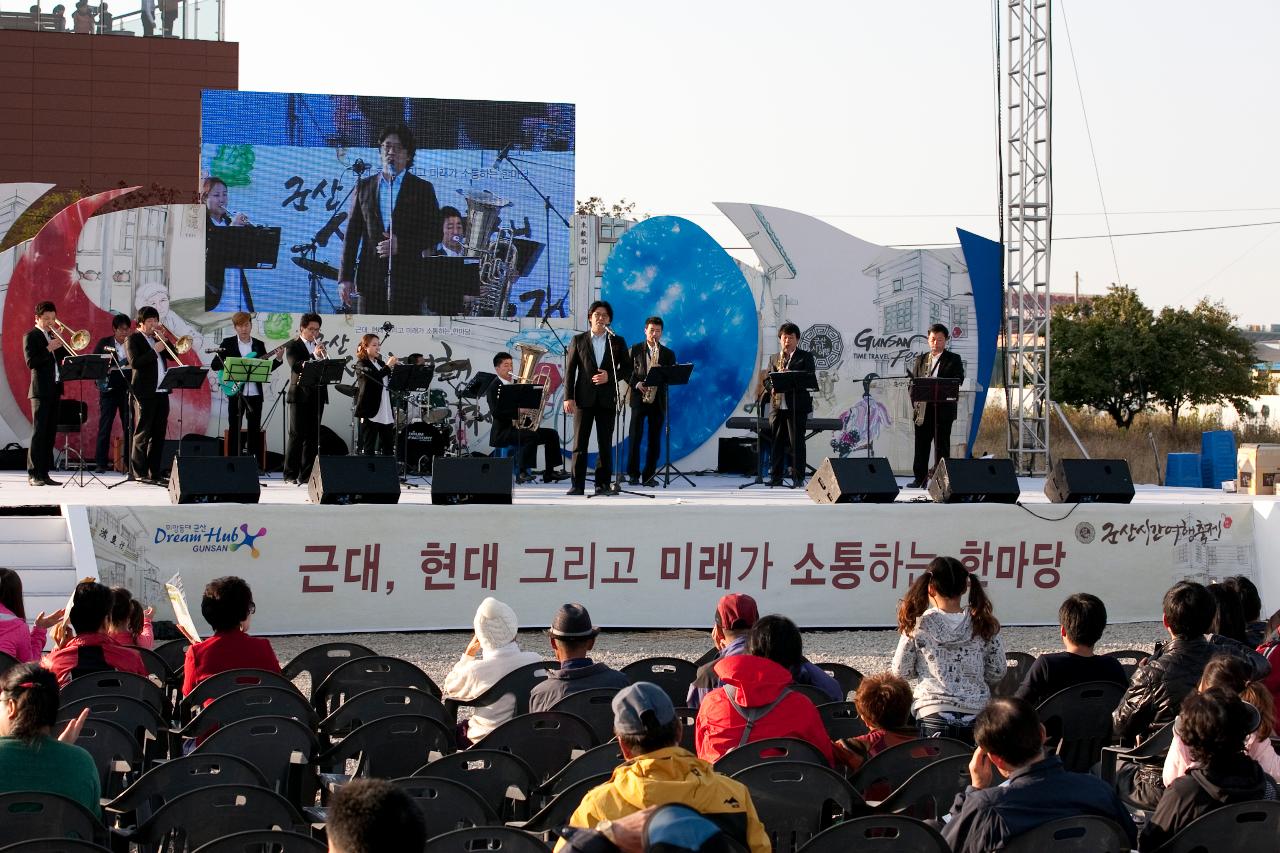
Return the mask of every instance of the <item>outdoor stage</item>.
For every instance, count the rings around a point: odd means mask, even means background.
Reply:
[[[636,489],[656,497],[569,498],[565,484],[517,486],[510,506],[433,506],[428,485],[403,491],[399,505],[320,506],[308,504],[306,489],[266,478],[259,504],[171,505],[167,490],[153,486],[30,488],[21,472],[0,474],[0,504],[11,506],[61,505],[67,516],[79,574],[98,572],[105,583],[129,585],[167,616],[161,583],[180,571],[190,598],[211,578],[234,573],[248,578],[255,593],[254,633],[318,633],[467,628],[478,600],[489,594],[512,603],[525,626],[543,625],[559,604],[574,599],[588,604],[598,625],[622,627],[707,627],[717,598],[729,590],[753,594],[766,612],[785,612],[807,627],[891,626],[900,595],[935,554],[955,554],[983,578],[1002,621],[1011,624],[1051,624],[1065,595],[1085,590],[1104,598],[1112,622],[1158,619],[1161,594],[1176,579],[1249,574],[1258,581],[1268,612],[1280,605],[1280,525],[1273,500],[1207,490],[1140,487],[1133,504],[1052,504],[1043,496],[1043,480],[1021,480],[1023,505],[934,505],[923,490],[904,490],[895,504],[814,505],[803,490],[737,487],[747,481],[737,476],[698,476],[696,488],[674,479],[670,489]]]

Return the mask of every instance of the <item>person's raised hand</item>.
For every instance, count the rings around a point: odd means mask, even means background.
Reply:
[[[34,622],[36,628],[47,630],[62,621],[65,614],[65,609],[60,609],[48,615],[43,611],[39,613]]]
[[[86,707],[72,720],[68,722],[58,737],[59,742],[69,744],[74,744],[78,738],[85,722],[89,715],[90,709]]]
[[[968,767],[971,783],[974,788],[979,789],[990,787],[993,781],[995,769],[988,755],[982,747],[978,746],[974,751]]]

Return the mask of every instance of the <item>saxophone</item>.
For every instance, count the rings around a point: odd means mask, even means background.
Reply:
[[[644,404],[652,404],[655,402],[658,390],[657,386],[646,385],[642,393],[641,402]],[[658,360],[660,349],[657,348],[649,350],[648,368],[650,368],[658,364]]]
[[[540,425],[550,389],[549,377],[545,373],[535,376],[534,372],[541,358],[548,352],[547,348],[534,344],[517,342],[514,346],[519,355],[519,367],[514,382],[518,384],[534,384],[543,387],[538,409],[518,409],[514,423],[517,429],[526,430],[536,429]]]
[[[789,365],[789,359],[784,362],[785,352],[779,352],[775,363],[774,372],[781,372],[786,370]],[[774,391],[770,393],[773,410],[777,411],[783,402],[784,396],[782,393]]]

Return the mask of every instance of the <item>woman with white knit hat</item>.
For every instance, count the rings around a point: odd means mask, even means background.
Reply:
[[[527,664],[541,661],[543,657],[534,651],[522,651],[515,640],[518,629],[518,618],[511,607],[492,597],[487,597],[480,603],[473,620],[474,635],[462,656],[446,677],[443,687],[445,697],[465,702],[477,698],[507,674]],[[515,697],[507,695],[490,705],[476,709],[459,734],[474,743],[514,716],[516,705]]]

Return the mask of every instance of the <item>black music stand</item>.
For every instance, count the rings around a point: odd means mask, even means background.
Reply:
[[[529,383],[502,384],[498,389],[495,408],[491,415],[495,422],[499,416],[514,421],[518,419],[520,409],[538,409],[541,415],[543,386]],[[521,472],[523,445],[522,430],[516,427],[516,453],[513,476],[517,481]],[[538,423],[532,428],[537,429]],[[536,467],[536,460],[532,467]]]
[[[664,479],[663,484],[664,489],[668,487],[674,473],[679,478],[683,478],[692,488],[697,486],[689,477],[673,465],[670,460],[670,416],[669,393],[670,385],[687,385],[694,367],[693,363],[683,363],[668,366],[654,365],[649,367],[643,384],[658,387],[663,398],[663,434],[665,445],[665,463],[654,475],[662,474]]]
[[[406,399],[409,394],[424,392],[429,389],[434,377],[434,364],[419,364],[397,363],[391,370],[388,386],[389,392],[405,394]],[[402,460],[397,457],[398,468],[401,472],[400,482],[407,487],[416,488],[416,484],[409,483],[407,459]],[[399,436],[396,436],[396,453],[399,449]],[[406,401],[406,430],[408,425]],[[407,457],[407,440],[405,446]]]
[[[458,316],[466,314],[465,297],[477,297],[480,291],[480,273],[481,259],[472,257],[430,256],[422,260],[428,302],[433,314],[440,316]]]
[[[936,405],[941,403],[958,401],[961,382],[959,378],[941,377],[913,377],[909,383],[909,396],[912,404],[934,404],[933,430],[932,445],[937,458],[931,468],[925,482],[926,486],[931,477],[941,455],[938,445],[938,421]]]
[[[785,395],[790,392],[818,390],[817,374],[809,371],[776,371],[769,374],[768,378],[773,392]],[[797,411],[794,405],[787,409],[790,415],[792,444],[791,448],[793,472],[797,467],[797,442],[807,441],[804,436],[798,435]],[[802,485],[805,473],[802,469],[799,473],[799,480],[792,484],[797,489]],[[778,454],[781,450],[774,441],[772,452]]]
[[[318,395],[320,389],[340,382],[343,377],[343,370],[348,358],[337,358],[321,359],[313,358],[304,362],[302,371],[299,375],[298,386],[312,389],[312,393]],[[322,407],[316,398],[316,426],[317,456],[322,418]],[[305,459],[300,464],[305,468]]]
[[[209,228],[206,232],[206,256],[212,255],[218,258],[224,268],[239,268],[243,277],[244,270],[271,269],[276,268],[281,236],[281,227],[254,226]],[[241,280],[246,311],[254,312],[253,300],[247,284],[247,276]]]
[[[158,390],[168,391],[172,397],[175,391],[195,389],[202,387],[209,370],[203,367],[187,365],[179,365],[166,370],[164,377]],[[185,436],[184,425],[184,419],[185,397],[179,394],[179,424],[178,435]],[[181,441],[179,445],[178,455],[181,455]],[[160,440],[165,440],[161,435]]]
[[[242,395],[247,382],[268,383],[273,365],[271,360],[254,357],[242,357],[236,356],[223,359],[224,382],[240,383],[233,395]],[[239,422],[234,427],[234,437],[229,444],[236,451],[227,455],[237,456],[241,455],[241,434]],[[230,437],[231,426],[228,422]]]
[[[110,365],[110,356],[99,354],[67,356],[57,365],[62,382],[89,380],[96,384],[107,377]],[[86,486],[84,471],[82,421],[77,432],[77,446],[75,452],[80,460],[78,486],[82,488]],[[79,411],[85,411],[82,396],[76,400]],[[63,488],[75,482],[75,475],[71,475],[63,484]],[[96,476],[96,473],[90,473],[90,479],[95,480],[105,486],[105,482]]]

